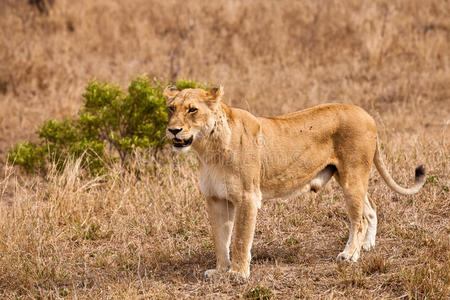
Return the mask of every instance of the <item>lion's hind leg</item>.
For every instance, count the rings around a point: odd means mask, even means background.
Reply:
[[[350,229],[349,238],[345,248],[337,257],[338,261],[357,261],[360,255],[361,247],[365,238],[368,227],[368,221],[365,212],[368,214],[372,213],[368,209],[364,210],[366,204],[365,203],[369,171],[365,170],[359,172],[355,169],[353,169],[351,174],[339,172],[339,182],[344,191],[345,200],[350,221]]]
[[[363,242],[362,247],[364,250],[368,250],[374,247],[375,247],[375,243],[377,228],[377,222],[376,207],[374,203],[368,197],[366,193],[363,211],[363,214],[366,219],[368,223],[367,231]]]
[[[316,175],[311,181],[305,188],[307,192],[311,191],[317,193],[322,187],[326,185],[331,178],[336,172],[337,170],[335,166],[333,165],[328,165],[318,173]]]

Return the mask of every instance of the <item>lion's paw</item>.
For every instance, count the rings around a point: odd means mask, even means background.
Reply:
[[[349,253],[344,251],[340,253],[339,254],[337,257],[337,261],[340,262],[355,262],[357,261],[359,257],[359,252],[357,251],[352,252],[354,253]]]
[[[204,272],[204,279],[209,280],[216,276],[217,276],[218,272],[218,270],[216,269],[209,269]]]
[[[375,241],[364,241],[362,245],[362,249],[365,251],[369,251],[371,249],[375,248]]]
[[[244,272],[231,268],[228,272],[228,273],[232,279],[242,281],[240,280],[245,280],[249,278],[250,273],[249,271],[245,272]]]

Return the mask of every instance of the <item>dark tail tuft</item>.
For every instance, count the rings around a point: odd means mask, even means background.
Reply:
[[[424,167],[422,164],[415,169],[415,182],[419,182],[423,180],[425,177],[426,172]]]

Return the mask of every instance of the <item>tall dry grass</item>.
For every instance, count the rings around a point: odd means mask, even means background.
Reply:
[[[370,182],[370,194],[378,205],[379,225],[376,250],[364,254],[357,264],[337,265],[334,258],[345,245],[348,222],[340,190],[335,183],[319,194],[265,202],[259,213],[253,252],[252,275],[248,282],[237,284],[226,279],[209,283],[202,280],[203,271],[214,266],[214,253],[203,202],[196,183],[197,162],[194,156],[173,156],[168,153],[159,161],[137,158],[133,169],[141,171],[140,178],[116,166],[105,177],[91,178],[81,170],[78,162],[68,162],[69,166],[62,174],[51,172],[46,178],[26,176],[2,162],[0,181],[0,298],[21,298],[230,298],[243,297],[254,287],[263,286],[271,290],[275,298],[383,298],[444,299],[449,296],[449,216],[449,199],[450,31],[450,3],[446,1],[289,1],[86,1],[55,0],[48,14],[42,14],[26,1],[5,0],[0,2],[0,159],[4,161],[6,149],[21,139],[35,139],[34,131],[44,119],[74,115],[81,104],[81,94],[87,81],[93,78],[117,82],[125,86],[133,76],[144,73],[164,79],[184,77],[224,84],[225,102],[260,115],[275,115],[326,102],[356,103],[370,112],[377,121],[387,163],[396,180],[404,184],[412,182],[412,167],[424,162],[429,172],[427,185],[419,195],[404,197],[389,191],[375,171]]]

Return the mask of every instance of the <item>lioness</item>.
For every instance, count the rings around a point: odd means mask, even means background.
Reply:
[[[292,195],[303,189],[316,191],[327,183],[333,175],[343,189],[347,208],[351,224],[349,238],[344,250],[337,256],[338,260],[357,261],[361,247],[366,250],[374,247],[377,227],[376,207],[367,195],[368,179],[373,162],[388,186],[400,194],[415,194],[425,183],[425,171],[422,166],[416,167],[414,187],[408,189],[400,187],[391,177],[382,161],[378,144],[376,125],[374,119],[359,107],[345,104],[325,104],[277,117],[256,117],[244,110],[229,107],[222,102],[223,86],[209,91],[201,89],[187,89],[180,91],[170,85],[163,91],[167,101],[169,121],[167,128],[167,137],[172,140],[174,151],[185,152],[192,148],[198,155],[200,163],[199,183],[202,194],[206,197],[207,209],[214,237],[216,260],[216,269],[205,271],[205,277],[210,277],[216,272],[228,272],[246,278],[250,275],[251,248],[255,229],[257,211],[261,204],[261,200]],[[232,251],[233,256],[231,263],[229,252],[233,227],[235,236]]]

